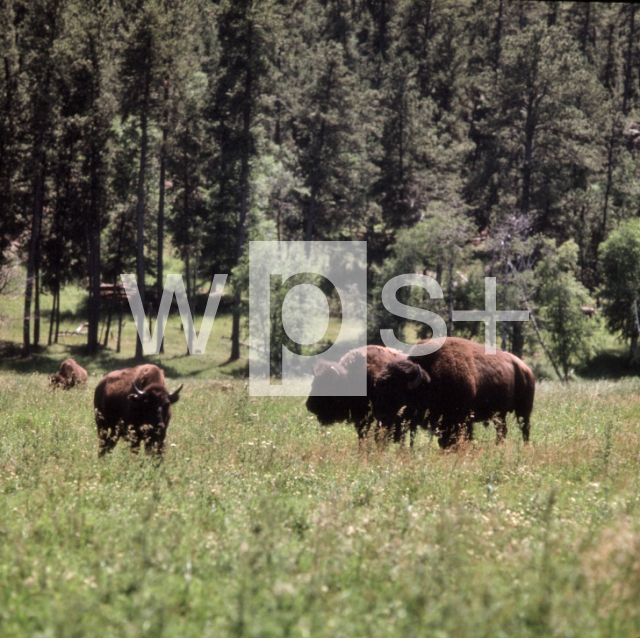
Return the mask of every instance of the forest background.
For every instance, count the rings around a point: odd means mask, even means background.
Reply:
[[[381,326],[422,338],[428,333],[386,312],[380,303],[380,289],[393,275],[416,272],[437,278],[445,299],[428,301],[421,290],[402,289],[400,299],[440,312],[453,335],[482,338],[483,324],[451,323],[452,309],[484,308],[484,276],[498,278],[498,308],[530,310],[532,322],[502,324],[501,345],[518,355],[542,350],[560,378],[569,379],[574,367],[594,354],[594,335],[601,323],[626,342],[632,364],[640,332],[636,302],[640,292],[640,233],[638,189],[640,134],[640,39],[636,4],[619,3],[395,0],[240,0],[215,2],[204,0],[3,0],[0,12],[0,294],[24,295],[22,357],[59,339],[61,290],[72,283],[86,290],[87,355],[107,346],[117,308],[105,292],[126,272],[136,272],[145,307],[153,308],[163,287],[167,254],[179,259],[193,311],[216,273],[231,273],[220,312],[232,314],[230,361],[239,358],[246,301],[248,240],[367,240],[370,342],[379,342]],[[40,300],[50,294],[53,306],[43,309]]]

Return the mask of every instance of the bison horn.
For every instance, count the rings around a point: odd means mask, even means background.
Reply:
[[[183,384],[181,384],[179,388],[172,393],[169,394],[169,398],[170,400],[173,398],[178,396],[180,392],[183,387]]]
[[[416,369],[417,373],[415,379],[409,382],[408,387],[411,391],[412,390],[416,388],[421,384],[422,380],[422,376],[421,369],[419,365],[416,365]]]
[[[135,382],[132,382],[132,386],[137,395],[143,395],[144,393],[143,391],[139,390],[135,384]]]

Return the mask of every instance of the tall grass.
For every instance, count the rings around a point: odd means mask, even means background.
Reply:
[[[82,338],[70,337],[26,361],[9,356],[0,361],[0,637],[286,637],[424,636],[429,637],[640,636],[640,491],[640,380],[539,383],[532,423],[532,443],[525,447],[514,423],[504,445],[495,446],[495,431],[476,426],[476,441],[457,452],[443,454],[424,431],[414,448],[358,446],[354,430],[344,424],[322,429],[306,411],[303,398],[249,398],[245,379],[246,359],[228,365],[230,321],[223,315],[216,319],[206,356],[188,357],[178,318],[170,319],[165,355],[150,359],[165,366],[169,387],[185,382],[169,431],[165,461],[132,456],[121,441],[111,455],[99,461],[91,391],[105,372],[132,363],[135,332],[129,321],[120,356],[108,349],[92,360],[83,355]],[[89,385],[64,392],[49,389],[46,376],[71,354],[91,371]],[[20,300],[10,300],[1,308],[0,343],[20,343]],[[78,326],[81,296],[69,290],[67,330]]]
[[[640,527],[638,486],[640,386],[637,380],[576,384],[567,389],[550,382],[539,385],[530,446],[523,446],[515,427],[503,446],[494,446],[494,432],[478,428],[476,442],[457,453],[443,454],[424,432],[413,452],[396,447],[359,449],[354,431],[346,425],[323,429],[305,412],[303,399],[249,398],[244,381],[187,378],[168,433],[168,452],[163,462],[131,456],[123,443],[105,460],[98,461],[91,387],[64,392],[49,390],[44,374],[0,375],[0,634],[4,636],[475,636],[634,636],[640,629]]]

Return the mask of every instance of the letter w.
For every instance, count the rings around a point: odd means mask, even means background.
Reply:
[[[155,355],[159,354],[173,295],[175,294],[190,354],[204,354],[227,277],[227,274],[216,274],[213,279],[199,334],[194,341],[195,328],[181,274],[171,274],[167,276],[158,313],[156,326],[153,336],[151,336],[146,317],[140,296],[135,275],[122,273],[121,277],[145,355]]]

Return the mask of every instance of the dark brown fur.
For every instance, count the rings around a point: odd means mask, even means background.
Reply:
[[[166,434],[172,414],[171,404],[179,399],[179,390],[170,395],[165,385],[163,371],[155,365],[146,364],[137,367],[111,372],[100,381],[95,390],[94,397],[94,411],[98,432],[100,457],[113,448],[121,436],[131,443],[131,452],[138,452],[141,442],[145,442],[145,451],[149,453],[162,454]],[[138,394],[133,387],[133,383],[142,394]]]
[[[424,356],[411,356],[405,361],[393,362],[386,366],[376,381],[373,399],[374,415],[387,427],[404,405],[407,415],[412,421],[436,432],[442,448],[448,447],[463,437],[473,438],[473,422],[495,420],[499,443],[507,433],[506,414],[513,411],[521,422],[524,442],[529,440],[531,414],[535,391],[535,380],[532,372],[519,358],[509,353],[499,351],[494,355],[486,355],[483,345],[463,339],[449,337],[438,351]]]
[[[330,425],[334,423],[345,421],[353,423],[360,441],[366,438],[374,419],[370,404],[370,399],[374,390],[375,379],[387,364],[406,357],[394,350],[381,346],[371,345],[349,351],[336,363],[320,360],[314,369],[314,378],[310,395],[305,405],[309,411],[316,415],[321,425]],[[348,388],[350,381],[366,365],[366,382],[367,396],[331,396],[334,392]]]
[[[68,389],[76,385],[86,384],[88,377],[88,372],[74,360],[70,358],[62,362],[60,366],[59,373],[50,376],[50,384],[56,387],[60,387],[64,389]]]

